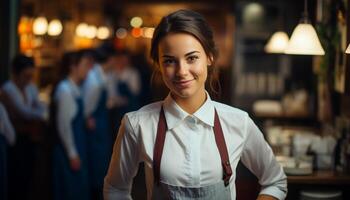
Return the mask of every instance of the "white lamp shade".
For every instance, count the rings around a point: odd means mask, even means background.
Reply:
[[[350,54],[350,44],[349,44],[345,52],[346,54]]]
[[[325,53],[323,48],[322,47],[316,32],[312,25],[310,24],[304,23],[300,23],[294,30],[293,32],[290,40],[288,46],[285,51],[286,54],[310,55],[324,55]]]
[[[274,33],[268,42],[265,47],[265,51],[268,53],[284,53],[285,50],[288,45],[289,41],[289,37],[288,36],[285,32],[279,31]]]
[[[33,25],[33,33],[36,35],[43,35],[47,32],[48,26],[48,22],[46,18],[44,17],[39,17],[35,19]]]
[[[61,20],[55,19],[53,20],[49,23],[48,30],[48,35],[53,36],[57,36],[61,34],[63,27],[61,22],[59,21]]]

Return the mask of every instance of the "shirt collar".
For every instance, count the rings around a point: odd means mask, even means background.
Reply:
[[[169,94],[164,101],[163,104],[164,111],[168,129],[170,130],[176,126],[188,116],[191,116],[191,115],[182,109],[174,100],[171,96],[170,94]],[[208,93],[206,93],[207,97],[206,101],[204,103],[192,116],[195,116],[197,118],[204,123],[208,125],[213,127],[214,125],[214,106],[212,101]]]

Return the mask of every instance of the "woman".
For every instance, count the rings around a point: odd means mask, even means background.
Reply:
[[[144,107],[137,111],[126,114],[123,120],[115,145],[108,173],[105,179],[104,192],[106,199],[131,199],[130,195],[132,180],[136,173],[139,162],[145,162],[147,193],[147,199],[236,199],[235,182],[236,175],[235,170],[240,159],[256,176],[263,187],[257,199],[284,199],[287,192],[286,177],[281,167],[276,161],[271,149],[265,141],[262,134],[246,113],[240,110],[211,100],[205,88],[208,74],[210,80],[217,56],[212,32],[203,17],[195,12],[187,10],[180,10],[163,18],[155,30],[152,40],[151,56],[155,63],[159,66],[163,80],[170,92],[164,101],[154,103]]]
[[[87,124],[88,157],[89,157],[88,163],[91,193],[94,199],[103,199],[103,194],[102,190],[103,186],[103,179],[107,171],[109,160],[112,150],[112,141],[111,133],[109,129],[109,123],[107,101],[109,95],[107,91],[108,80],[107,76],[115,64],[115,51],[113,47],[110,43],[105,43],[96,49],[97,58],[97,62],[89,72],[86,81],[84,82],[83,91],[84,106],[85,110],[84,113]]]
[[[54,184],[54,199],[60,200],[63,199],[67,200],[80,199],[89,199],[90,193],[88,179],[87,154],[87,146],[83,105],[80,86],[85,78],[90,67],[89,57],[84,56],[84,51],[66,53],[63,57],[62,74],[66,78],[60,81],[54,93],[54,102],[55,108],[53,114],[54,120],[56,124],[58,138],[58,142],[54,148],[53,155],[53,162],[54,170],[53,174]]]

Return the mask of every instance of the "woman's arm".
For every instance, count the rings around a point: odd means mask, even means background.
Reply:
[[[261,132],[251,119],[247,115],[246,126],[247,136],[241,158],[241,160],[246,167],[259,179],[259,182],[262,187],[258,199],[272,199],[269,197],[274,197],[277,199],[285,199],[287,191],[287,178],[280,164],[276,160],[272,150],[265,140]]]
[[[115,144],[111,160],[109,167],[108,172],[104,180],[104,188],[103,188],[105,200],[117,200],[121,199],[126,200],[132,199],[131,196],[131,190],[133,179],[137,172],[139,164],[140,158],[140,147],[138,140],[126,114],[122,121]]]

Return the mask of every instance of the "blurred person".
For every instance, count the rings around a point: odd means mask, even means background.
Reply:
[[[116,133],[119,125],[116,126],[116,122],[120,122],[125,113],[138,109],[140,104],[139,100],[140,96],[141,88],[141,83],[140,76],[138,70],[134,68],[131,64],[130,59],[130,53],[126,50],[122,50],[117,52],[116,59],[116,64],[114,70],[110,75],[110,79],[109,90],[110,96],[108,104],[112,109],[112,123],[114,128],[113,133]]]
[[[147,199],[198,199],[202,200],[225,199],[236,199],[236,188],[235,184],[237,163],[240,161],[256,175],[261,185],[261,190],[257,200],[264,200],[285,199],[287,190],[287,178],[260,130],[246,112],[230,106],[211,100],[210,96],[206,89],[206,84],[212,90],[215,79],[215,63],[218,55],[213,38],[213,33],[207,22],[199,13],[188,10],[180,10],[163,17],[155,30],[151,44],[151,55],[152,59],[160,71],[163,81],[170,91],[165,100],[150,104],[134,112],[127,113],[123,119],[115,144],[111,161],[104,185],[104,196],[106,200],[117,199],[131,199],[132,183],[140,162],[144,162],[146,175]]]
[[[46,105],[39,100],[38,95],[38,89],[32,82],[35,64],[33,58],[20,54],[19,54],[14,57],[11,70],[12,74],[11,79],[4,83],[2,87],[1,100],[3,104],[8,112],[10,120],[14,127],[17,135],[17,141],[15,145],[9,149],[9,165],[8,172],[9,186],[8,193],[9,199],[28,199],[33,198],[34,193],[32,189],[35,187],[38,174],[35,174],[35,169],[39,161],[40,148],[40,143],[43,137],[48,114]],[[18,183],[21,183],[22,192],[18,193]]]
[[[108,114],[107,101],[109,95],[108,93],[107,86],[109,82],[107,74],[110,73],[116,63],[115,50],[111,43],[105,43],[96,49],[96,56],[97,62],[89,72],[86,81],[84,82],[83,91],[85,111],[84,113],[86,118],[88,147],[88,155],[89,161],[88,161],[90,180],[90,185],[92,193],[94,199],[102,199],[103,179],[107,171],[109,161],[112,149],[112,140],[110,130]]]
[[[7,149],[8,145],[13,146],[16,138],[14,129],[8,117],[7,111],[0,101],[0,199],[7,199]],[[0,92],[1,94],[1,89]]]
[[[90,194],[88,172],[87,142],[83,103],[81,85],[86,77],[88,72],[91,67],[90,57],[85,54],[83,50],[75,52],[68,52],[63,55],[61,69],[62,80],[58,84],[53,93],[53,109],[51,121],[56,122],[57,137],[57,142],[54,147],[53,152],[53,193],[55,200],[71,200],[82,199],[86,200],[90,199]]]

